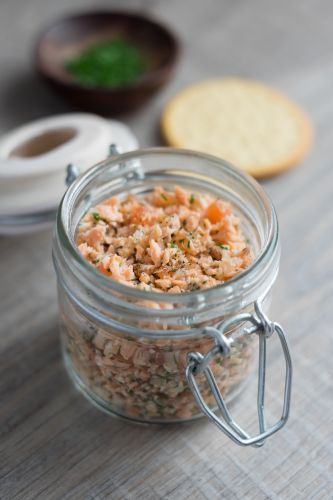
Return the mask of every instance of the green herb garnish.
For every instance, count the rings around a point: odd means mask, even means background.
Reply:
[[[191,194],[189,200],[191,204],[194,203],[195,199],[195,195],[193,194]]]
[[[171,242],[170,245],[171,248],[178,248],[178,246],[175,242]]]
[[[83,85],[91,87],[97,86],[106,87],[115,87],[129,84],[137,80],[146,71],[146,63],[141,52],[136,46],[129,42],[119,38],[120,39],[109,40],[97,43],[89,47],[80,54],[69,60],[65,63],[65,67],[75,80]]]
[[[190,239],[187,244],[187,248],[190,248]]]
[[[161,193],[161,197],[166,201],[168,200],[167,196],[163,193]]]
[[[226,250],[230,250],[230,247],[228,245],[220,244],[218,246],[223,249]]]
[[[97,212],[93,212],[92,215],[96,221],[99,221],[101,218],[99,213]]]

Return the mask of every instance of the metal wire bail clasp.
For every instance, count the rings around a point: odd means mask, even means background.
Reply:
[[[216,343],[213,347],[205,356],[198,352],[192,352],[188,354],[188,364],[186,370],[186,376],[188,384],[201,410],[212,420],[214,424],[236,443],[243,446],[262,446],[265,440],[284,426],[289,416],[292,376],[292,363],[289,349],[285,334],[282,328],[278,323],[270,322],[263,311],[259,301],[254,303],[255,309],[255,314],[246,313],[240,314],[225,321],[216,327],[206,327],[204,333],[213,337]],[[230,354],[230,348],[234,340],[230,337],[226,337],[225,332],[240,323],[250,323],[250,327],[244,328],[243,335],[259,334],[259,359],[257,407],[259,429],[259,434],[252,437],[236,423],[228,409],[209,364],[216,354],[226,356]],[[286,367],[283,405],[281,417],[275,424],[267,428],[264,410],[266,367],[266,340],[275,333],[278,335],[284,355]],[[209,408],[202,396],[195,377],[200,373],[204,374],[220,411],[222,418]]]
[[[66,172],[65,183],[68,188],[77,178],[80,174],[80,170],[77,165],[73,164],[74,163],[69,163],[66,167]],[[120,155],[122,151],[120,147],[116,144],[115,143],[111,143],[109,147],[109,157],[116,156]]]

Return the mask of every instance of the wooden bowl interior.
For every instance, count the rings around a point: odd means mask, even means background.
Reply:
[[[42,36],[37,47],[37,58],[39,69],[45,74],[69,84],[74,83],[73,77],[65,70],[65,62],[74,57],[90,46],[100,41],[111,40],[117,38],[122,38],[135,44],[143,54],[148,70],[139,80],[144,80],[151,75],[160,71],[173,62],[177,49],[175,40],[169,33],[157,24],[140,16],[118,13],[101,13],[73,16],[60,21],[51,26]]]

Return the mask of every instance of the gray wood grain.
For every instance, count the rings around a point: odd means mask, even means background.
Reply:
[[[51,232],[47,231],[36,236],[0,239],[0,498],[5,499],[211,499],[223,498],[274,499],[311,499],[332,498],[332,430],[332,368],[333,346],[330,316],[333,308],[333,219],[332,206],[333,184],[333,56],[332,3],[328,0],[304,0],[300,2],[256,0],[249,2],[179,0],[138,2],[133,0],[117,4],[133,8],[139,5],[169,23],[183,40],[183,52],[176,78],[147,108],[126,120],[134,129],[143,145],[159,144],[158,123],[160,112],[171,95],[188,83],[211,76],[235,74],[261,79],[284,90],[308,111],[316,127],[316,142],[312,153],[300,168],[264,183],[278,210],[283,248],[280,276],[275,288],[272,316],[284,325],[290,334],[295,370],[292,413],[288,426],[259,450],[238,448],[204,420],[190,425],[139,427],[110,418],[94,409],[73,389],[64,371],[59,353],[55,280],[51,262]],[[34,38],[43,24],[64,13],[94,5],[90,0],[28,0],[2,0],[0,15],[0,132],[37,117],[65,111],[67,107],[36,80],[31,69],[31,50]],[[280,386],[278,349],[273,344],[270,362],[272,387],[267,396],[273,410],[277,409],[276,391]],[[236,415],[251,424],[254,420],[251,411],[253,390],[235,406]],[[116,2],[104,1],[107,6]]]

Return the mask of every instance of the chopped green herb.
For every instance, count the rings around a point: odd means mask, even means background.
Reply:
[[[189,200],[191,204],[194,203],[195,199],[194,193],[193,195],[192,193],[189,199]]]
[[[90,326],[90,327],[87,328],[87,330],[82,331],[81,334],[85,341],[90,342],[95,337],[96,333],[97,333],[95,328]]]
[[[182,245],[185,241],[185,239],[182,239],[178,241],[181,243]]]
[[[178,248],[177,244],[175,242],[171,242],[170,245],[171,248]]]
[[[86,49],[80,54],[65,62],[65,67],[74,78],[77,81],[83,85],[88,86],[114,87],[129,84],[137,80],[146,71],[146,63],[140,50],[137,46],[126,40],[120,39],[108,40],[99,42]]]
[[[191,244],[190,239],[187,244],[187,248],[190,248],[190,242]]]
[[[164,409],[166,408],[166,404],[156,399],[154,402],[159,408]]]
[[[98,258],[94,260],[93,261],[94,264],[98,264],[99,263],[101,259]]]
[[[96,221],[99,221],[101,218],[99,213],[97,212],[92,212],[92,215]]]
[[[220,244],[218,246],[223,249],[225,250],[229,250],[230,248],[228,245]]]
[[[161,193],[161,197],[166,201],[168,200],[167,196],[163,193]]]

